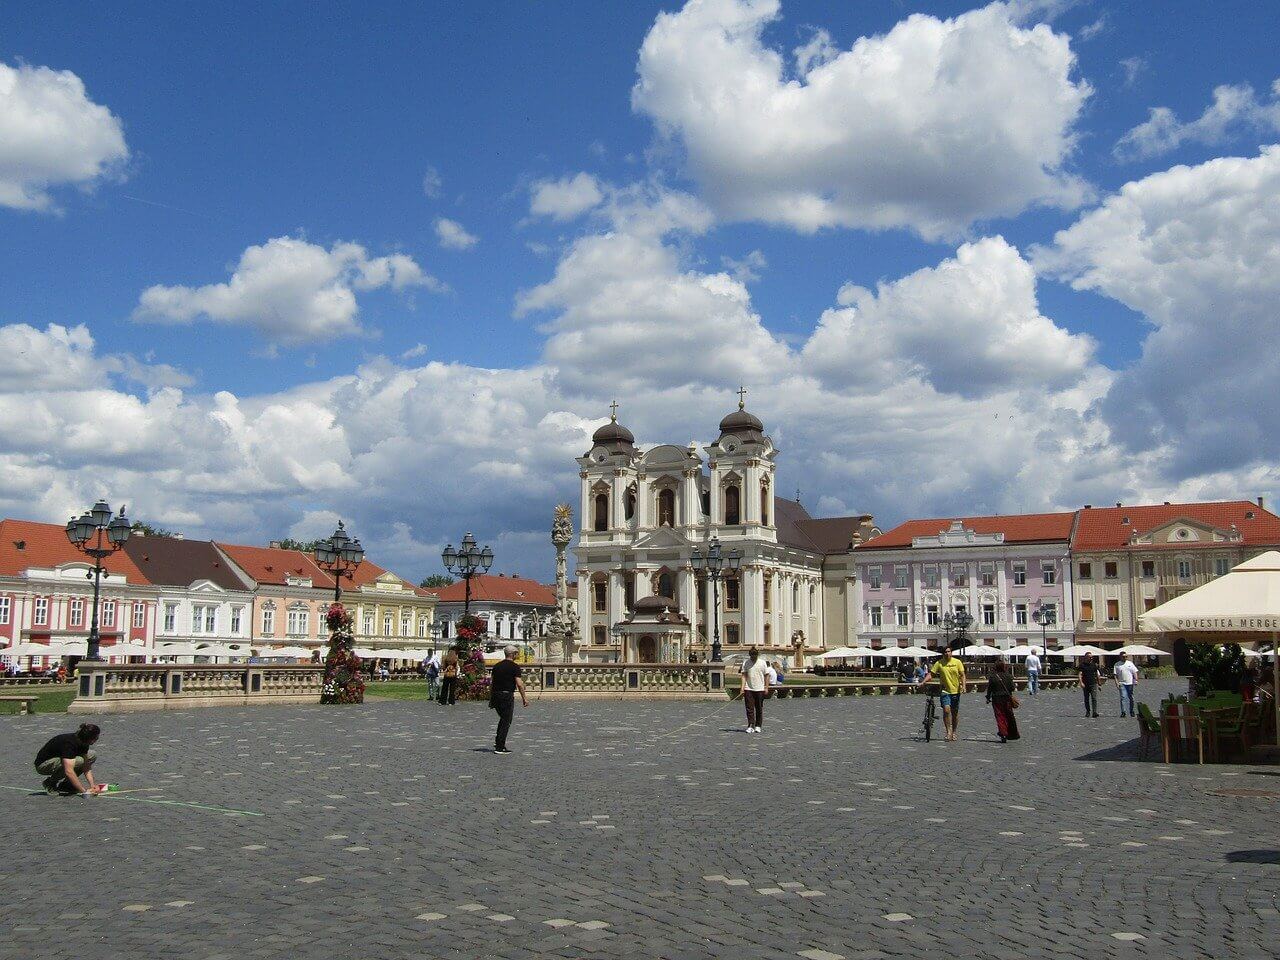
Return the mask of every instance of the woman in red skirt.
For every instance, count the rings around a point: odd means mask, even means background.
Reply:
[[[987,700],[993,707],[998,734],[1002,743],[1020,738],[1014,711],[1017,701],[1015,692],[1016,685],[1004,662],[997,662],[988,675]]]

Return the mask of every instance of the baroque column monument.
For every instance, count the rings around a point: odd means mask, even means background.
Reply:
[[[546,641],[547,659],[551,662],[568,662],[574,658],[578,641],[576,619],[569,614],[567,592],[567,564],[565,550],[573,538],[572,510],[568,504],[561,504],[556,507],[551,532],[551,540],[556,550],[556,609],[546,621]]]

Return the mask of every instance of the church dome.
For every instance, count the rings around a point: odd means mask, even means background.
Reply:
[[[743,387],[739,392],[739,408],[722,419],[719,426],[722,441],[727,437],[734,437],[743,442],[764,442],[764,427],[762,421],[745,409],[745,399],[746,391]]]
[[[624,426],[612,419],[610,422],[597,429],[593,435],[592,440],[596,445],[634,444],[634,435]]]

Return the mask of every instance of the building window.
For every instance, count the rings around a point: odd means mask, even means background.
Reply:
[[[374,632],[374,616],[372,612],[365,612],[363,618],[363,634],[366,636],[371,636]]]
[[[760,493],[760,503],[761,525],[768,526],[770,522],[769,517],[770,493],[770,489],[767,483],[762,486]]]
[[[967,571],[967,567],[963,566],[953,566],[951,570],[951,581],[954,586],[959,587],[966,587],[968,582]]]
[[[624,519],[630,521],[634,518],[637,499],[634,485],[627,489],[624,501]]]
[[[957,614],[962,613],[967,613],[967,605],[964,603],[957,603],[953,605],[953,613]]]
[[[1230,562],[1228,558],[1223,557],[1215,558],[1214,564],[1215,572],[1215,576],[1224,576],[1230,571]]]
[[[47,598],[36,598],[34,608],[34,624],[38,626],[44,626],[48,624],[49,602]]]
[[[1091,579],[1092,575],[1091,567],[1091,563],[1087,562],[1082,562],[1078,564],[1078,569],[1079,579],[1084,580]]]
[[[269,636],[274,634],[274,615],[275,611],[272,607],[267,607],[262,610],[262,625],[261,630],[263,635]]]
[[[810,614],[811,616],[815,615],[816,605],[816,586],[810,583],[808,591],[808,597],[810,608]]]
[[[401,636],[406,637],[412,636],[412,619],[411,614],[402,611],[401,620]]]
[[[725,581],[725,600],[726,608],[730,610],[737,610],[740,606],[740,581],[736,578],[727,578]]]
[[[393,635],[393,618],[392,614],[388,612],[383,615],[382,633],[384,637],[389,637]]]
[[[1184,580],[1190,579],[1192,575],[1192,565],[1190,559],[1179,559],[1177,562],[1178,575],[1179,579]]]
[[[730,485],[725,488],[725,515],[724,524],[729,525],[740,525],[740,491],[738,485]]]
[[[1044,603],[1040,605],[1042,617],[1042,623],[1057,624],[1056,603]]]
[[[211,634],[216,633],[216,607],[211,605],[205,608],[205,632]]]
[[[0,624],[6,625],[10,623],[11,605],[11,600],[7,595],[0,598]]]
[[[767,612],[771,611],[772,587],[772,576],[765,576],[763,582],[763,609]]]
[[[1151,579],[1155,577],[1155,563],[1151,560],[1143,560],[1141,563],[1141,576],[1145,579]]]
[[[1120,603],[1118,599],[1109,599],[1106,601],[1107,615],[1107,620],[1110,624],[1119,622],[1120,616]]]
[[[166,633],[173,633],[176,628],[176,619],[177,603],[165,603],[163,628]]]
[[[926,608],[926,622],[928,626],[938,626],[940,618],[938,605],[928,605]]]
[[[924,567],[924,585],[929,588],[937,589],[940,585],[940,576],[939,569],[935,566]]]
[[[233,606],[230,612],[230,631],[231,635],[240,635],[241,629],[242,612],[243,608],[238,606]]]
[[[668,570],[664,570],[658,575],[657,588],[658,595],[668,598],[675,599],[675,588],[672,574]]]
[[[740,627],[736,624],[728,624],[726,627],[726,640],[729,645],[738,645],[740,642]]]
[[[1092,622],[1094,618],[1093,599],[1082,599],[1080,606],[1080,621]]]
[[[608,495],[605,493],[598,493],[594,499],[594,531],[607,531],[609,526],[608,521]]]
[[[896,610],[896,626],[906,628],[909,624],[909,609],[905,606],[898,606]]]
[[[419,617],[419,629],[418,636],[421,638],[427,638],[429,631],[429,619],[425,616]]]
[[[1024,562],[1015,562],[1013,568],[1013,572],[1014,584],[1018,586],[1024,586],[1026,583],[1026,567]]]
[[[1149,611],[1153,609],[1157,606],[1156,598],[1148,597],[1144,599],[1144,611]]]
[[[1115,561],[1106,561],[1104,564],[1104,575],[1106,579],[1118,579],[1118,563]]]
[[[145,606],[141,603],[135,603],[133,610],[133,627],[136,629],[141,629],[145,627]]]
[[[69,627],[82,627],[84,624],[84,616],[85,604],[83,599],[79,598],[73,598],[70,603],[69,616]]]
[[[635,595],[635,574],[629,572],[624,575],[624,605],[626,610],[630,612],[634,609]]]
[[[1052,585],[1056,584],[1056,567],[1051,563],[1042,563],[1042,583],[1045,585]]]
[[[102,608],[102,618],[104,626],[115,626],[116,602],[112,600],[103,601]]]
[[[307,633],[308,621],[308,611],[305,609],[290,609],[287,613],[287,633],[290,635],[304,635]]]
[[[608,639],[608,635],[606,627],[598,625],[593,628],[593,643],[598,646],[602,646],[607,645]]]
[[[870,625],[873,627],[878,628],[882,626],[882,608],[879,606],[872,606],[870,609]]]
[[[881,570],[880,566],[872,566],[868,568],[867,580],[869,589],[880,589],[882,585]]]
[[[1026,625],[1028,622],[1028,606],[1024,603],[1015,604],[1014,613],[1015,611],[1015,625]]]
[[[202,633],[203,619],[202,607],[194,604],[191,609],[192,617],[192,622],[191,631],[194,633]]]
[[[980,582],[983,587],[993,587],[995,584],[995,575],[994,568],[990,565],[983,565],[980,571]]]
[[[996,622],[996,613],[994,604],[984,604],[982,607],[982,622],[984,626],[993,627]]]
[[[607,612],[607,583],[603,580],[598,580],[593,582],[592,586],[593,590],[593,604],[594,612],[601,613]]]
[[[772,635],[771,624],[767,623],[763,627],[763,641],[765,646],[772,646]]]
[[[675,523],[675,491],[665,488],[658,493],[658,526],[673,527]]]

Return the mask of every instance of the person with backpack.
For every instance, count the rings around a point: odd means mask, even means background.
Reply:
[[[442,705],[456,705],[456,691],[460,670],[458,651],[456,646],[450,648],[443,660],[441,670],[441,687],[438,702]]]
[[[433,655],[426,663],[425,673],[427,684],[427,692],[429,701],[438,699],[440,691],[440,667]]]
[[[998,660],[989,673],[986,695],[987,702],[993,707],[998,735],[1002,743],[1012,740],[1019,740],[1020,736],[1014,711],[1019,705],[1016,693],[1016,685],[1004,662]]]

